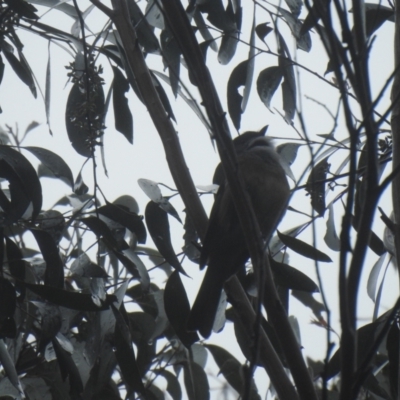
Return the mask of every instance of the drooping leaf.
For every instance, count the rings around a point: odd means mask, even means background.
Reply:
[[[25,262],[23,259],[23,255],[18,245],[12,240],[6,237],[6,253],[7,257],[8,265],[11,275],[19,280],[25,280]],[[19,287],[19,284],[17,280],[17,287]],[[4,243],[0,243],[1,247]]]
[[[381,255],[374,265],[373,266],[368,277],[367,288],[367,292],[372,301],[375,302],[376,298],[376,291],[378,280],[379,275],[384,261],[386,258],[386,252],[385,254]]]
[[[131,232],[136,234],[139,243],[146,243],[146,230],[143,221],[143,217],[136,214],[128,210],[124,209],[124,207],[117,204],[107,203],[106,205],[99,208],[98,211],[101,214],[112,220],[117,222],[131,231]]]
[[[22,60],[17,58],[14,54],[13,47],[7,42],[3,41],[2,46],[3,53],[7,60],[10,65],[20,80],[28,86],[32,93],[36,99],[36,88],[32,74],[29,68],[27,68],[25,64]]]
[[[250,61],[246,60],[237,65],[232,72],[229,78],[227,86],[227,97],[228,111],[234,125],[237,130],[240,130],[240,126],[242,110],[242,106],[243,96],[239,92],[239,88],[246,84],[246,75],[248,67],[249,62]]]
[[[278,262],[271,258],[270,263],[276,284],[280,286],[295,290],[298,290],[308,292],[319,292],[319,289],[316,283],[303,273],[287,264]]]
[[[47,149],[38,147],[29,146],[24,148],[36,156],[41,162],[44,165],[58,178],[65,181],[73,188],[74,183],[73,179],[73,175],[71,170],[67,163],[58,155]]]
[[[291,236],[278,232],[279,239],[289,248],[299,254],[304,256],[304,257],[312,259],[316,261],[325,262],[332,262],[330,257],[324,253],[313,247],[307,243],[300,240]]]
[[[200,339],[196,332],[190,332],[186,330],[186,325],[190,312],[190,306],[185,289],[183,285],[178,271],[176,269],[170,276],[166,284],[164,294],[164,306],[168,319],[176,334],[185,346],[189,349],[193,343],[194,343]]]
[[[0,338],[4,337],[11,338],[15,338],[16,334],[16,327],[15,322],[13,318],[16,307],[16,303],[17,297],[15,288],[10,281],[2,277],[0,279]]]
[[[136,362],[134,350],[132,344],[132,340],[129,328],[127,323],[127,319],[125,319],[123,313],[127,317],[122,305],[119,311],[114,305],[111,305],[112,310],[116,320],[114,334],[114,340],[116,349],[115,353],[118,364],[120,368],[122,377],[127,388],[127,396],[130,396],[134,392],[144,394],[145,390]]]
[[[46,121],[49,127],[50,132],[52,135],[52,132],[50,126],[50,115],[51,93],[51,61],[50,46],[50,42],[49,40],[48,49],[48,60],[46,70],[45,91],[45,100],[44,98],[45,105]]]
[[[38,11],[33,5],[22,0],[7,0],[5,1],[10,8],[21,16],[26,18],[36,20],[40,17],[34,13]]]
[[[150,199],[151,200],[156,203],[160,203],[162,199],[162,194],[160,189],[157,183],[153,181],[146,179],[141,178],[138,181],[139,186]]]
[[[227,65],[232,59],[236,52],[239,37],[239,33],[235,31],[231,31],[233,32],[228,32],[224,34],[222,38],[221,43],[218,54],[218,59],[219,63],[223,65]]]
[[[159,45],[158,40],[154,33],[153,29],[148,22],[148,21],[142,12],[140,8],[134,0],[128,0],[127,3],[129,9],[129,13],[132,21],[132,24],[135,28],[137,35],[139,43],[143,48],[146,53],[155,53],[159,51]]]
[[[145,216],[146,224],[150,234],[157,248],[161,254],[169,264],[180,272],[186,275],[186,274],[175,253],[171,242],[170,231],[167,213],[156,203],[151,201],[146,205]]]
[[[279,65],[282,71],[284,80],[282,86],[283,108],[285,112],[285,120],[288,124],[292,125],[294,116],[296,111],[296,101],[297,97],[296,92],[296,84],[295,80],[294,67],[291,58],[289,50],[284,39],[278,31],[279,44],[278,51],[281,57],[279,59]]]
[[[166,389],[169,394],[172,398],[174,400],[181,400],[182,398],[182,390],[177,376],[165,369],[160,369],[156,371],[155,371],[157,375],[159,375],[163,377],[167,382],[167,387]]]
[[[113,66],[114,79],[113,80],[113,102],[115,122],[115,128],[125,136],[129,143],[133,144],[133,121],[132,114],[129,108],[128,101],[124,94],[129,91],[129,83],[122,73],[119,68]]]
[[[219,29],[225,32],[231,31],[236,29],[236,23],[224,8],[222,0],[216,0],[212,1],[205,1],[197,4],[197,8],[198,8],[200,12],[209,14],[207,18],[210,23]]]
[[[326,176],[330,166],[328,162],[328,157],[318,163],[313,167],[307,180],[306,191],[310,194],[311,198],[311,204],[313,208],[320,216],[324,215],[326,208],[325,202],[325,198]]]
[[[383,5],[379,3],[365,3],[365,18],[366,32],[366,36],[369,37],[377,30],[387,21],[391,21],[394,22],[394,9]]]
[[[243,92],[243,98],[241,106],[242,113],[246,110],[247,104],[249,99],[253,81],[255,62],[255,25],[256,9],[254,4],[253,16],[253,20],[251,30],[250,39],[249,43],[250,43],[246,73],[245,82]]]
[[[108,248],[112,250],[119,251],[125,250],[129,248],[128,244],[123,240],[118,242],[114,237],[114,236],[110,229],[108,228],[107,224],[100,219],[93,216],[91,217],[82,218],[81,221],[90,228],[91,231],[100,239],[105,243]]]
[[[68,308],[81,311],[93,312],[107,310],[109,307],[117,298],[113,295],[107,295],[106,299],[100,307],[93,302],[91,294],[87,294],[69,291],[49,286],[32,284],[25,282],[21,282],[21,285],[50,302],[57,305]]]
[[[152,26],[161,29],[162,31],[165,27],[163,12],[159,7],[159,3],[157,1],[153,0],[149,0],[147,3],[145,11],[145,16],[148,23]]]
[[[65,350],[60,344],[55,337],[52,342],[57,358],[61,373],[64,381],[67,377],[69,378],[70,392],[71,396],[75,397],[78,396],[80,397],[84,389],[80,373],[70,353]]]
[[[297,48],[307,52],[311,51],[311,40],[310,33],[306,32],[303,34],[299,33],[301,32],[302,24],[295,15],[280,7],[276,7],[289,27],[293,36],[294,36],[296,40]]]
[[[230,353],[222,347],[214,345],[206,345],[207,350],[209,350],[213,357],[216,363],[224,377],[227,381],[239,394],[243,392],[244,380],[242,366],[238,360]],[[250,395],[250,399],[260,399],[253,379],[252,378]]]
[[[183,234],[184,243],[183,250],[185,254],[192,262],[199,263],[200,255],[200,250],[196,245],[199,239],[193,223],[189,215],[186,212],[186,216],[184,226],[184,236]]]
[[[161,33],[160,37],[164,64],[168,69],[171,86],[174,96],[177,97],[178,88],[179,84],[180,66],[180,58],[181,52],[178,44],[172,34],[168,29],[164,29]]]
[[[208,381],[207,376],[204,370],[201,366],[194,362],[188,361],[183,364],[184,374],[184,381],[187,394],[189,399],[204,400],[210,400],[210,390]]]
[[[398,398],[398,388],[399,366],[399,355],[400,345],[399,347],[400,339],[399,328],[397,323],[393,323],[388,333],[386,345],[388,355],[389,363],[389,376],[391,392],[394,399]]]
[[[193,18],[200,33],[205,41],[205,42],[209,42],[209,44],[213,51],[217,52],[218,50],[218,46],[216,42],[210,32],[210,31],[205,23],[205,22],[201,13],[197,7],[194,13]]]
[[[318,320],[322,320],[322,318],[321,313],[326,311],[324,305],[316,300],[313,296],[313,294],[309,292],[294,290],[292,290],[291,294],[293,296],[307,307],[311,309]]]
[[[285,143],[276,147],[276,150],[281,157],[289,164],[289,166],[293,164],[297,157],[298,150],[301,145],[302,144],[294,143]]]
[[[54,239],[51,234],[43,230],[35,228],[31,228],[30,230],[34,236],[37,242],[44,259],[46,263],[45,280],[45,285],[50,286],[63,289],[64,285],[64,265],[61,259],[58,247],[56,244]]]
[[[40,182],[35,170],[26,158],[19,152],[8,146],[0,145],[0,177],[7,179],[10,185],[11,202],[9,212],[12,220],[16,220],[22,216],[31,202],[32,205],[32,218],[34,219],[40,212],[42,204],[42,191]]]
[[[21,398],[25,397],[24,391],[18,376],[15,365],[5,344],[3,339],[0,339],[0,361],[4,369],[6,375],[10,381],[17,390]]]
[[[285,0],[285,2],[288,6],[290,10],[294,17],[298,18],[299,14],[300,15],[303,3],[302,0]]]
[[[274,67],[269,67],[260,72],[257,81],[257,91],[260,98],[266,107],[270,110],[270,106],[271,100],[279,85],[282,80],[283,76],[283,70],[278,66],[272,66]]]
[[[89,91],[89,98],[90,108],[88,103],[87,92],[88,88],[82,89],[77,81],[72,87],[68,97],[65,117],[67,133],[73,147],[79,154],[85,157],[90,157],[92,154],[92,148],[95,144],[95,140],[103,128],[102,124],[104,111],[104,106],[105,102],[103,88],[100,83],[94,84]]]
[[[76,195],[81,196],[87,195],[87,194],[89,190],[88,186],[84,183],[82,175],[82,174],[81,170],[75,180],[73,187],[73,190]]]
[[[274,28],[269,27],[269,22],[265,23],[262,23],[256,26],[255,31],[258,37],[265,43],[265,37],[274,30],[272,29]]]
[[[324,240],[327,245],[331,250],[336,251],[340,251],[340,240],[336,232],[335,224],[334,219],[334,208],[332,203],[329,207],[329,212],[328,219],[326,224],[327,228],[326,233],[324,237]]]
[[[157,77],[155,73],[155,71],[150,71],[152,78],[153,83],[156,90],[159,96],[165,110],[169,118],[176,122],[176,119],[171,106],[167,95],[163,87]],[[178,94],[180,93],[180,89],[178,84]]]

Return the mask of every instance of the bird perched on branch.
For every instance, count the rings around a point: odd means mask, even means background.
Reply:
[[[187,326],[188,330],[197,330],[206,338],[210,336],[220,299],[224,283],[232,276],[244,267],[249,255],[244,236],[235,207],[230,189],[220,164],[214,176],[214,182],[220,184],[211,213],[208,229],[203,245],[200,260],[200,269],[208,265],[206,273],[188,320]],[[272,234],[280,220],[286,208],[290,190],[284,170],[280,164],[279,157],[274,148],[270,139],[264,136],[266,128],[258,132],[247,132],[234,140],[234,145],[237,156],[237,160],[244,182],[245,188],[250,198],[258,221],[262,236],[266,239]]]

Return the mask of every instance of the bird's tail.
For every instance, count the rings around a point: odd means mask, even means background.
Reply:
[[[213,269],[208,266],[205,276],[193,306],[187,323],[187,327],[189,331],[199,331],[204,338],[208,338],[210,336],[216,315],[219,304],[224,282],[213,274]]]

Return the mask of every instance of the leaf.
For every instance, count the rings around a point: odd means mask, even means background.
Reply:
[[[186,329],[186,325],[190,312],[190,306],[185,289],[183,285],[178,271],[174,271],[170,276],[166,284],[164,294],[164,305],[166,314],[170,323],[179,339],[180,339],[184,346],[190,349],[192,344],[199,340],[199,337],[196,332],[190,332]]]
[[[187,394],[189,399],[202,400],[210,400],[210,390],[208,381],[207,376],[204,370],[201,366],[194,362],[189,361],[184,363],[183,362],[184,376],[184,381]]]
[[[240,124],[242,111],[242,106],[243,96],[240,94],[238,89],[246,84],[246,76],[249,62],[250,61],[246,60],[237,65],[232,72],[229,78],[227,86],[227,95],[228,111],[234,125],[237,130],[241,129],[240,128]]]
[[[184,241],[184,245],[182,248],[185,254],[192,262],[199,263],[200,257],[200,250],[198,244],[199,239],[194,225],[188,213],[186,215],[184,226],[184,233],[183,237]]]
[[[151,201],[146,205],[145,216],[146,224],[153,241],[161,254],[170,265],[185,275],[187,275],[179,261],[173,249],[171,241],[169,223],[167,213],[156,203]]]
[[[26,158],[22,154],[8,146],[0,145],[0,177],[7,179],[10,184],[11,203],[9,212],[12,220],[17,220],[22,216],[31,202],[33,207],[32,216],[33,220],[39,213],[42,206],[42,191],[40,182],[35,170]]]
[[[3,368],[6,375],[10,381],[17,390],[21,398],[25,398],[25,395],[14,364],[5,344],[3,339],[0,339],[0,362]]]
[[[131,20],[137,34],[138,39],[139,43],[143,48],[145,53],[157,53],[159,50],[159,45],[158,40],[154,33],[154,31],[143,14],[140,8],[134,0],[128,0],[127,3]]]
[[[143,191],[152,201],[156,203],[160,203],[162,199],[162,194],[160,189],[157,183],[153,181],[146,179],[142,178],[138,180],[138,183],[140,187]]]
[[[161,46],[164,64],[168,69],[171,86],[175,99],[177,96],[179,83],[180,65],[180,60],[181,52],[178,44],[169,29],[164,29],[161,33],[160,38],[161,42]]]
[[[293,296],[307,307],[311,309],[318,320],[322,319],[321,313],[326,311],[324,305],[316,300],[313,296],[313,294],[308,292],[293,290],[291,294]]]
[[[227,381],[239,394],[243,392],[244,383],[242,367],[239,361],[231,354],[223,348],[215,345],[205,345],[212,355],[217,365],[224,377]],[[251,384],[250,399],[260,399],[255,386],[254,379],[252,379]]]
[[[171,106],[167,95],[163,87],[157,77],[155,73],[155,71],[150,71],[153,83],[154,86],[156,90],[164,108],[169,118],[176,122],[176,119]],[[178,94],[180,94],[180,89],[178,85]],[[170,80],[168,80],[169,85],[170,84]]]
[[[120,224],[128,229],[136,235],[139,243],[145,243],[147,234],[143,221],[143,217],[136,214],[123,208],[126,208],[117,204],[108,203],[104,206],[98,208],[97,212],[102,215],[103,215]]]
[[[282,84],[283,108],[285,112],[285,121],[290,125],[292,125],[296,109],[296,85],[293,65],[288,48],[281,34],[278,31],[278,35],[279,43],[278,52],[280,55],[279,61],[279,65],[282,70],[284,80]]]
[[[369,3],[365,3],[365,16],[366,34],[368,38],[377,30],[387,21],[391,21],[394,22],[394,18],[395,14],[394,9],[391,8],[378,3],[379,4]]]
[[[69,378],[70,392],[71,397],[80,396],[83,392],[84,389],[81,377],[77,366],[72,358],[71,354],[68,352],[61,346],[55,337],[52,342],[55,352],[57,356],[57,359],[63,379],[64,381],[67,377]]]
[[[205,23],[205,22],[201,13],[197,6],[194,13],[193,18],[200,33],[205,41],[208,42],[213,51],[217,52],[218,50],[218,46],[216,42],[210,32],[210,31]]]
[[[4,278],[0,277],[0,337],[15,338],[16,336],[16,326],[15,322],[13,318],[16,307],[16,303],[17,297],[15,288],[10,281]]]
[[[64,265],[61,259],[58,247],[55,242],[51,234],[43,230],[31,228],[30,230],[34,236],[37,242],[44,259],[46,263],[45,280],[45,285],[54,287],[62,289],[64,286]]]
[[[256,26],[255,31],[258,37],[265,43],[265,38],[269,33],[273,31],[273,28],[269,27],[269,22],[265,23],[262,23]]]
[[[311,204],[313,208],[320,216],[324,215],[326,209],[325,200],[325,195],[326,177],[328,170],[329,172],[330,165],[328,162],[328,157],[318,163],[313,167],[307,180],[306,190],[311,196]]]
[[[157,1],[153,0],[149,0],[147,3],[145,11],[145,16],[148,23],[152,26],[161,29],[161,30],[165,28],[164,18],[163,15],[163,11],[159,8],[159,4]]]
[[[127,322],[127,316],[123,306],[123,304],[119,310],[113,305],[111,305],[112,310],[116,320],[114,333],[115,349],[116,349],[115,354],[121,373],[123,380],[127,388],[127,398],[134,392],[144,394],[145,390],[136,362],[130,331]]]
[[[13,47],[7,42],[3,40],[2,47],[2,51],[8,62],[20,80],[28,86],[32,93],[35,99],[37,95],[36,88],[31,71],[27,66],[23,59],[19,59],[13,54]],[[20,58],[21,58],[22,53],[20,53]]]
[[[46,167],[53,173],[55,177],[67,182],[72,188],[74,184],[72,171],[66,162],[58,155],[54,153],[49,150],[39,147],[28,146],[23,149],[27,150],[37,157],[45,167]]]
[[[270,103],[272,98],[278,87],[283,77],[283,72],[280,66],[274,66],[273,67],[269,67],[261,71],[258,77],[257,82],[257,91],[259,96],[261,100],[267,108],[271,111],[270,107]]]
[[[109,309],[110,304],[116,301],[116,297],[113,295],[107,295],[105,300],[101,306],[98,306],[93,302],[91,294],[87,294],[69,291],[49,286],[32,284],[25,282],[20,282],[22,286],[30,290],[34,293],[48,301],[56,305],[80,311],[95,312]]]
[[[400,337],[398,324],[395,321],[391,326],[387,338],[386,347],[388,355],[389,363],[389,376],[391,392],[394,399],[398,398],[398,388],[399,366],[399,353],[400,347],[399,345],[400,341]]]
[[[21,16],[26,17],[24,18],[30,19],[37,20],[39,17],[34,13],[38,11],[32,4],[28,3],[23,0],[6,0],[5,2],[7,3],[8,7],[14,11]]]
[[[128,248],[130,249],[125,250],[120,254],[115,253],[117,257],[134,277],[138,277],[145,292],[149,291],[150,283],[150,278],[147,270],[144,264],[136,253],[132,248]],[[121,258],[122,254],[126,260],[127,258],[134,265],[135,271],[132,271],[132,268],[129,268],[129,265],[125,263],[123,258]]]
[[[307,52],[311,51],[311,38],[309,32],[301,33],[302,23],[298,20],[297,16],[295,16],[291,13],[280,7],[276,7],[289,27],[293,36],[294,36],[296,40],[297,48]]]
[[[285,1],[294,17],[298,18],[299,14],[300,15],[303,3],[302,0],[285,0]]]
[[[109,249],[117,251],[127,250],[129,247],[125,241],[117,242],[113,235],[111,231],[108,227],[105,222],[94,216],[90,217],[82,218],[81,221],[90,228],[90,229],[98,238],[102,240]]]
[[[93,84],[89,92],[90,112],[86,91],[88,89],[82,90],[78,82],[76,82],[71,89],[68,97],[65,116],[66,126],[69,139],[74,149],[81,155],[85,157],[92,157],[92,146],[94,146],[94,139],[102,127],[104,109],[105,102],[103,88],[100,83]],[[96,121],[98,125],[89,127],[89,121],[94,125]]]
[[[118,67],[113,66],[114,79],[112,84],[113,88],[113,102],[115,122],[115,128],[125,136],[129,143],[133,144],[133,121],[132,114],[129,108],[128,104],[128,100],[125,96],[125,93],[129,91],[129,83],[122,73]]]
[[[295,290],[298,290],[308,292],[319,292],[319,289],[316,283],[303,273],[287,264],[278,262],[271,258],[270,259],[270,263],[271,267],[274,277],[275,283],[280,286]]]
[[[368,277],[367,287],[367,291],[368,295],[375,304],[376,296],[376,289],[378,281],[379,274],[381,270],[384,261],[386,257],[386,253],[382,254],[373,266]]]
[[[218,59],[219,63],[223,65],[227,65],[232,59],[236,52],[239,36],[238,32],[232,31],[234,32],[229,32],[225,33],[222,37],[221,43],[218,54]]]
[[[49,40],[48,47],[48,60],[46,70],[45,91],[45,96],[44,101],[45,105],[46,121],[49,127],[51,135],[52,133],[50,127],[50,117],[51,95],[51,61],[50,46],[50,42]]]
[[[299,254],[307,258],[314,259],[312,260],[323,262],[332,262],[331,258],[327,255],[306,243],[296,238],[283,234],[278,231],[278,235],[280,240],[289,248]]]
[[[301,144],[293,143],[285,143],[278,146],[277,146],[276,150],[278,153],[288,164],[290,166],[293,164],[297,157],[298,149],[302,146]]]
[[[18,245],[13,241],[7,237],[5,237],[6,243],[6,252],[8,264],[9,269],[12,276],[20,280],[25,280],[25,261],[22,259],[23,255]],[[0,245],[3,246],[3,241]]]
[[[177,376],[176,376],[167,370],[165,369],[160,369],[156,371],[153,371],[158,375],[162,376],[167,382],[167,387],[166,389],[168,393],[169,393],[173,400],[181,400],[182,398],[182,390]]]
[[[85,195],[87,194],[89,190],[88,186],[84,183],[82,176],[82,172],[80,171],[73,186],[73,190],[76,195],[81,196]]]
[[[333,205],[332,203],[329,207],[329,212],[328,219],[326,223],[327,228],[326,233],[324,237],[324,240],[327,245],[331,250],[336,251],[340,251],[341,243],[339,238],[336,232],[334,218],[334,210]]]

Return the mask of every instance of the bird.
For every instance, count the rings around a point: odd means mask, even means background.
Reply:
[[[219,304],[224,284],[228,279],[243,269],[245,264],[249,257],[249,253],[244,236],[235,207],[231,192],[222,169],[219,164],[214,175],[214,181],[220,185],[211,212],[208,227],[201,251],[199,268],[203,269],[207,264],[207,269],[202,283],[188,318],[187,327],[188,331],[198,331],[205,339],[210,336]],[[287,206],[290,190],[285,172],[279,161],[279,157],[270,139],[265,136],[266,127],[259,132],[250,131],[241,135],[234,140],[234,146],[237,156],[237,162],[243,178],[245,188],[250,198],[263,238],[268,239],[279,223]]]

